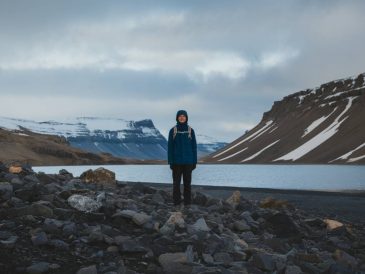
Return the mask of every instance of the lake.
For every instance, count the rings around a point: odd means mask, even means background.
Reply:
[[[197,167],[193,172],[192,185],[234,186],[239,187],[273,188],[278,189],[322,190],[338,191],[341,190],[365,190],[365,166],[357,165],[275,165],[254,164],[231,165],[220,164],[218,165],[197,165]],[[42,171],[46,173],[58,173],[60,169],[65,169],[72,173],[74,176],[78,176],[87,169],[94,169],[98,167],[104,167],[116,173],[116,180],[123,181],[150,182],[171,184],[172,180],[172,174],[168,165],[87,165],[82,166],[51,166],[33,167],[34,171]]]

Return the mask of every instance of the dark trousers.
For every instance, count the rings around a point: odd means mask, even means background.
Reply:
[[[181,193],[180,189],[181,177],[183,177],[184,191],[184,204],[187,205],[191,204],[191,187],[192,171],[193,165],[191,164],[174,164],[172,168],[173,186],[173,199],[174,205],[177,205],[181,203]]]

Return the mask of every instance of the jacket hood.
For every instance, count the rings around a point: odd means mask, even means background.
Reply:
[[[176,119],[176,120],[178,124],[183,124],[179,122],[178,119],[179,115],[184,115],[186,118],[186,122],[184,124],[188,122],[188,115],[186,111],[184,110],[179,110],[178,112],[177,110]]]

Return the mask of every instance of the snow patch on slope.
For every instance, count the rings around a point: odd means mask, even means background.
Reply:
[[[212,157],[215,158],[229,151],[242,143],[255,136],[264,130],[269,126],[271,125],[273,121],[271,120],[270,120],[266,122],[265,126],[264,126],[259,130],[245,138],[234,145],[217,154]]]
[[[321,132],[297,148],[293,150],[285,155],[273,160],[273,161],[284,160],[296,160],[300,158],[317,147],[324,142],[333,136],[337,131],[341,124],[345,121],[347,117],[339,122],[340,118],[348,111],[351,106],[353,101],[357,96],[355,97],[350,97],[348,98],[348,102],[345,108],[334,121],[334,122]]]
[[[337,107],[331,112],[331,113],[326,116],[321,117],[318,119],[312,122],[312,124],[307,127],[304,131],[303,135],[301,136],[302,138],[308,134],[312,131],[322,123],[336,111]]]
[[[363,144],[348,152],[341,156],[330,161],[329,162],[329,163],[337,160],[345,160],[349,158],[354,152],[360,149],[365,146],[365,143],[363,143]]]
[[[351,158],[346,162],[353,162],[358,161],[365,158],[365,155],[362,156]]]
[[[252,159],[256,157],[264,151],[274,145],[279,141],[280,141],[280,139],[270,144],[259,151],[251,156],[247,158],[246,158],[240,162],[244,162]]]
[[[248,141],[250,142],[254,140],[266,132],[274,126],[276,124],[272,124],[271,126],[267,128],[259,134],[257,135],[253,138]]]
[[[247,147],[245,147],[245,148],[238,151],[228,156],[221,159],[218,159],[218,161],[222,161],[230,158],[246,150],[247,149],[249,148]]]

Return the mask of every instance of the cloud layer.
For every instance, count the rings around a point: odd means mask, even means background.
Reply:
[[[362,13],[365,8],[365,1],[251,1],[158,1],[107,1],[0,1],[0,115],[41,120],[78,116],[101,116],[131,119],[151,118],[164,135],[174,123],[175,114],[178,109],[186,109],[190,116],[190,123],[198,132],[226,141],[232,141],[259,122],[263,112],[268,110],[273,102],[292,92],[315,86],[330,80],[356,74],[364,71],[365,56],[363,52],[365,19]]]

